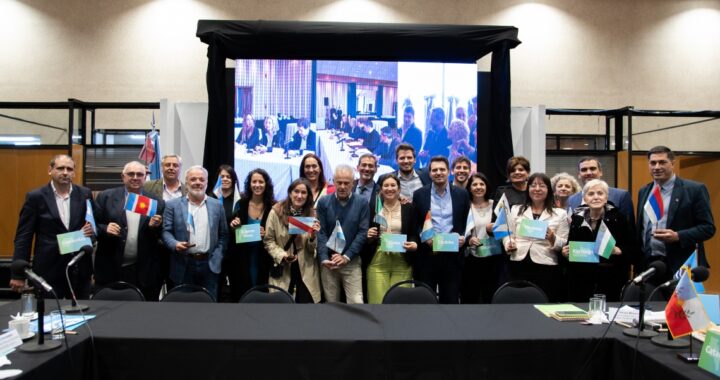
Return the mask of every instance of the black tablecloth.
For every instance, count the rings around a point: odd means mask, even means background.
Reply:
[[[79,335],[70,337],[75,363],[86,360],[71,373],[64,352],[59,350],[45,354],[12,353],[13,368],[22,368],[30,378],[46,378],[46,374],[72,373],[74,378],[127,379],[164,378],[171,379],[222,379],[226,378],[273,379],[281,378],[446,379],[570,379],[574,378],[595,347],[606,326],[587,326],[574,322],[559,322],[544,316],[530,305],[346,305],[342,304],[308,305],[141,303],[98,302],[87,302],[98,317],[90,322],[95,337],[93,351],[86,329],[79,329]],[[613,326],[607,338],[600,344],[581,379],[630,379],[635,340],[622,335],[620,327]],[[645,340],[639,342],[636,373],[638,379],[714,378],[711,374],[675,358],[676,350],[660,348]]]

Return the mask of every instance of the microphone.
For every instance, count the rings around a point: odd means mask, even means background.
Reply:
[[[16,274],[24,274],[35,283],[39,285],[43,288],[48,292],[52,292],[53,288],[40,276],[34,273],[29,267],[29,263],[24,260],[15,260],[11,265],[11,269],[12,273]]]
[[[692,273],[691,280],[694,282],[702,282],[706,281],[709,277],[710,273],[707,267],[699,266],[691,269],[691,275]],[[672,279],[658,286],[656,289],[666,287],[674,286],[679,282],[680,278]]]
[[[666,265],[661,261],[655,261],[650,264],[650,267],[641,273],[632,280],[633,283],[637,285],[646,281],[650,278],[655,275],[663,275],[666,270]]]
[[[91,255],[93,252],[93,247],[89,245],[85,245],[78,251],[79,253],[73,257],[69,263],[68,262],[67,267],[70,267],[77,263],[85,254]]]

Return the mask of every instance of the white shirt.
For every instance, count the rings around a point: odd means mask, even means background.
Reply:
[[[138,255],[137,250],[139,231],[141,215],[130,211],[126,210],[127,232],[123,257],[123,266],[131,265],[135,263]]]
[[[63,196],[58,193],[52,181],[50,183],[54,194],[57,207],[60,218],[64,226],[69,230],[70,214],[70,196],[73,189],[72,185],[70,185],[70,190],[67,195]]]
[[[182,197],[182,184],[181,182],[175,191],[173,191],[169,190],[165,182],[163,180],[163,200],[167,202],[167,201],[178,198]]]
[[[193,215],[194,226],[194,230],[190,235],[190,242],[196,244],[196,246],[192,247],[187,251],[190,253],[208,253],[210,246],[210,237],[209,218],[207,206],[207,195],[198,206],[196,205],[188,198],[188,212]]]

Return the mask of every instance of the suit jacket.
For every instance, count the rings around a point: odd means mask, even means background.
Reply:
[[[143,188],[143,192],[154,196],[154,199],[163,199],[163,178],[159,179],[146,181]],[[186,185],[181,183],[181,191],[183,196],[187,195],[187,189]]]
[[[468,193],[465,189],[450,185],[450,192],[453,210],[453,225],[452,232],[464,235],[466,226],[467,216],[470,209],[470,201]],[[427,212],[431,209],[431,187],[435,185],[431,183],[415,191],[412,203],[415,209],[415,217],[417,222],[416,231],[416,235],[420,235]],[[432,253],[432,248],[424,243],[419,243],[418,255],[428,255]],[[464,255],[460,253],[453,253],[461,262]]]
[[[634,208],[630,194],[625,190],[612,187],[609,187],[608,201],[612,202],[627,219],[631,226],[635,224],[635,219]],[[583,192],[579,192],[569,197],[567,205],[571,212],[583,203]]]
[[[166,247],[172,252],[171,259],[170,278],[177,284],[182,282],[185,271],[185,263],[189,258],[183,254],[178,254],[175,248],[177,243],[182,241],[186,242],[190,239],[187,227],[188,197],[181,197],[167,202],[163,215],[163,224],[162,239]],[[206,202],[210,235],[210,244],[208,264],[211,271],[216,274],[220,273],[223,253],[227,245],[228,235],[228,228],[223,207],[214,198],[208,198]]]
[[[406,142],[414,147],[416,152],[420,151],[422,147],[422,133],[417,126],[413,123],[407,131],[402,138],[402,142]]]
[[[399,144],[397,140],[393,139],[388,143],[380,142],[373,151],[372,153],[378,157],[378,165],[386,165],[391,167],[397,171],[398,166],[395,157],[395,149]]]
[[[428,151],[429,155],[428,162],[431,157],[438,155],[446,157],[449,155],[449,147],[452,143],[448,136],[448,130],[444,126],[439,132],[434,129],[430,130],[427,136],[423,150]]]
[[[101,286],[120,280],[128,228],[125,206],[127,190],[122,186],[102,191],[97,197],[96,221],[98,226],[98,246],[95,261],[95,276],[97,284]],[[137,271],[140,284],[134,284],[143,287],[150,287],[157,286],[162,280],[161,260],[156,250],[157,244],[161,231],[161,226],[153,227],[149,226],[150,217],[141,214],[138,229],[137,254]],[[122,229],[119,237],[114,236],[107,233],[108,224],[112,222],[118,224]],[[158,200],[157,214],[162,215],[165,204],[162,199],[143,191],[142,195]]]
[[[316,151],[316,134],[313,130],[309,130],[308,134],[306,138],[306,146],[305,150]],[[289,145],[288,144],[288,149],[296,150],[300,149],[302,141],[302,137],[300,136],[299,132],[295,132]]]
[[[58,293],[59,298],[68,295],[64,290],[68,288],[65,276],[65,270],[67,263],[71,260],[72,255],[60,255],[56,235],[82,229],[85,223],[86,199],[93,199],[90,189],[74,184],[70,196],[70,213],[69,228],[65,227],[60,218],[52,187],[49,184],[40,188],[30,191],[27,195],[20,213],[14,243],[13,260],[24,260],[30,262],[33,238],[35,239],[33,262],[33,271],[44,278]],[[92,270],[91,255],[82,258],[78,264],[79,275],[78,280],[89,282]],[[24,275],[12,274],[13,279],[23,279]]]
[[[364,133],[362,137],[363,139],[363,146],[372,153],[375,149],[380,143],[380,135],[377,130],[373,129],[368,133]]]
[[[355,195],[352,195],[345,206],[341,206],[335,194],[321,196],[318,201],[316,210],[318,219],[321,227],[317,237],[317,256],[320,263],[330,259],[330,251],[326,244],[331,236],[337,221],[339,220],[346,240],[345,249],[340,253],[352,260],[355,256],[360,255],[363,246],[367,238],[367,233],[369,221],[369,208],[367,203],[361,198]]]
[[[691,253],[695,250],[696,244],[700,245],[698,249],[698,264],[704,266],[708,266],[702,242],[711,238],[715,232],[714,220],[711,211],[708,191],[705,185],[701,183],[676,177],[667,216],[667,228],[677,232],[679,236],[679,242],[665,244],[666,256],[665,261],[668,266],[665,277],[673,275],[687,259]],[[643,208],[655,183],[650,183],[639,190],[637,210],[637,225],[638,241],[641,247],[645,244],[643,234],[645,220],[645,213]]]
[[[535,263],[543,265],[557,265],[561,254],[562,247],[566,245],[569,232],[569,225],[566,210],[559,208],[553,208],[553,214],[544,209],[538,220],[548,221],[548,228],[552,229],[556,237],[553,246],[548,240],[528,238],[514,235],[517,250],[508,253],[511,261],[522,261],[528,253],[530,254],[531,260]],[[532,210],[529,205],[521,215],[520,213],[521,205],[516,205],[511,207],[509,218],[513,220],[510,225],[513,232],[517,231],[517,227],[523,218],[529,219],[533,220]],[[502,242],[506,248],[511,237],[505,237]]]

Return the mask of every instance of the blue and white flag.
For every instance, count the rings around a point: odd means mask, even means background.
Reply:
[[[507,212],[505,207],[501,207],[499,211],[497,218],[493,226],[493,233],[496,240],[500,240],[506,236],[510,236],[511,232],[509,226]]]
[[[214,186],[212,191],[213,193],[219,201],[222,206],[223,201],[222,188],[222,181],[220,176],[218,176],[217,180]]]
[[[468,211],[468,216],[466,222],[465,237],[466,239],[471,236],[473,231],[475,227],[474,214],[472,208]]]
[[[93,232],[96,236],[97,234],[97,226],[95,221],[94,216],[91,200],[87,198],[86,203],[86,209],[85,220],[92,225]]]
[[[698,263],[697,251],[696,249],[687,259],[674,275],[674,279],[680,279],[685,272],[685,268],[691,270],[697,267]],[[695,287],[698,293],[704,293],[704,285],[700,282],[694,282]]]
[[[339,220],[336,220],[336,224],[331,234],[331,235],[326,244],[326,247],[340,254],[345,250],[346,240],[341,226]]]

